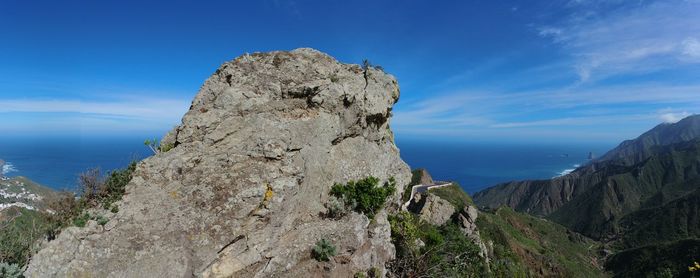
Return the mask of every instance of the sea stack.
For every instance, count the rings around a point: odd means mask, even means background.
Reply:
[[[68,228],[36,254],[24,275],[29,277],[317,277],[328,275],[335,277],[351,277],[357,272],[375,268],[385,273],[385,263],[395,256],[386,212],[399,209],[400,194],[411,179],[409,167],[401,160],[389,126],[392,108],[399,98],[399,88],[394,77],[377,68],[341,63],[321,52],[306,48],[292,51],[246,54],[222,65],[203,85],[180,124],[166,135],[160,143],[174,147],[139,163],[122,201],[118,202],[119,212],[103,227],[90,221],[85,228]],[[324,217],[331,185],[373,176],[385,181],[393,177],[396,181],[396,192],[373,220],[354,212],[339,219]],[[327,263],[312,258],[312,248],[322,238],[336,246],[337,254]]]

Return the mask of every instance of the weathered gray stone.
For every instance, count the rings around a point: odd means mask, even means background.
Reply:
[[[418,214],[420,220],[425,221],[434,225],[441,226],[448,222],[451,217],[455,212],[455,208],[450,202],[439,197],[433,194],[427,194],[423,198],[421,193],[421,197],[418,197],[419,193],[415,196],[419,198],[414,198],[417,202],[421,202],[425,197],[425,200]]]
[[[486,245],[481,239],[476,222],[478,215],[478,209],[473,206],[466,206],[463,210],[458,216],[461,230],[468,237],[476,244],[480,247],[480,251],[479,255],[486,260],[487,265],[489,262],[489,250]]]
[[[163,138],[162,144],[172,144],[175,148],[165,153],[160,153],[139,163],[122,201],[118,203],[120,209],[104,228],[69,228],[34,256],[25,274],[29,277],[276,277],[316,277],[320,276],[351,277],[354,273],[376,267],[383,269],[386,262],[394,257],[386,211],[380,211],[373,222],[363,215],[352,213],[338,220],[323,218],[329,190],[333,183],[374,176],[384,180],[395,176],[398,188],[389,205],[388,210],[397,210],[401,188],[410,181],[410,169],[400,158],[388,125],[393,104],[398,100],[399,90],[395,78],[371,67],[366,72],[358,65],[341,64],[326,54],[310,49],[298,49],[293,51],[247,54],[224,64],[205,82],[180,124]],[[320,238],[327,238],[337,246],[338,254],[330,262],[322,263],[311,258],[311,248]]]

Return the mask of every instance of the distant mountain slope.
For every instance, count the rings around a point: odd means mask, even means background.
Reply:
[[[596,160],[577,169],[568,175],[548,180],[517,181],[500,184],[477,193],[474,196],[474,200],[477,205],[494,208],[505,205],[520,211],[542,216],[549,215],[580,195],[585,193],[588,189],[604,181],[609,177],[618,175],[628,170],[630,166],[642,162],[655,153],[654,148],[692,140],[700,137],[700,115],[695,115],[686,118],[674,124],[661,124],[633,140],[626,141]]]
[[[627,165],[635,164],[640,162],[647,158],[652,147],[659,146],[669,145],[681,142],[690,141],[696,138],[700,137],[700,115],[694,115],[685,118],[678,122],[673,124],[664,123],[657,126],[641,135],[636,139],[624,141],[618,146],[596,160],[597,162],[608,161],[624,162]]]
[[[605,268],[615,273],[615,277],[622,278],[655,277],[695,277],[688,271],[688,267],[698,260],[698,254],[700,254],[700,239],[689,239],[661,244],[651,245],[623,251],[616,254],[606,261]]]
[[[615,237],[621,232],[620,222],[629,214],[644,209],[657,209],[678,198],[690,194],[700,188],[700,139],[661,147],[655,147],[650,149],[648,158],[642,162],[631,166],[615,166],[613,171],[606,171],[608,174],[604,180],[588,186],[588,189],[550,214],[549,218],[577,231],[596,239],[611,239]],[[626,225],[634,229],[640,225]]]
[[[591,238],[602,241],[613,253],[605,267],[619,277],[656,277],[653,275],[687,275],[687,266],[693,256],[697,256],[697,248],[700,235],[700,116],[691,116],[675,124],[662,124],[633,140],[626,141],[600,158],[566,176],[549,180],[510,182],[476,193],[473,199],[477,205],[495,208],[505,205],[518,210],[543,216]]]

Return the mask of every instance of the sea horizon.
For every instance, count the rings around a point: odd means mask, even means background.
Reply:
[[[531,179],[548,179],[565,174],[586,163],[590,151],[598,156],[616,146],[612,144],[575,142],[554,144],[530,142],[526,143],[500,143],[421,140],[413,139],[397,139],[397,143],[402,159],[413,169],[424,168],[428,170],[434,179],[458,182],[464,190],[471,194],[503,182]],[[75,191],[79,174],[93,168],[98,168],[104,173],[125,167],[132,161],[143,159],[153,154],[143,143],[144,136],[125,136],[123,137],[69,137],[46,140],[35,138],[5,138],[0,141],[0,158],[6,162],[2,170],[3,174],[10,177],[23,176],[53,189]]]

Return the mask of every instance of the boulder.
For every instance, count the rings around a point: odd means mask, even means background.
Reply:
[[[354,273],[376,267],[383,271],[386,262],[394,258],[395,251],[391,242],[387,211],[398,210],[400,193],[411,178],[409,167],[401,160],[389,126],[392,108],[399,98],[399,88],[394,77],[378,69],[340,63],[330,56],[312,49],[298,49],[294,51],[246,54],[222,65],[202,86],[181,123],[166,135],[160,143],[174,148],[146,159],[139,163],[122,201],[118,202],[120,210],[112,218],[107,229],[72,228],[62,233],[34,256],[25,274],[30,277],[351,277]],[[385,181],[394,176],[398,189],[372,222],[364,215],[352,213],[338,220],[323,217],[331,185],[373,176]],[[319,262],[312,258],[311,251],[316,242],[323,238],[330,240],[339,252],[328,262]]]
[[[421,207],[417,212],[420,220],[421,220],[434,225],[441,226],[448,222],[455,212],[455,208],[450,202],[432,194],[425,194],[417,193],[413,200],[417,203],[423,203],[419,206],[411,206],[414,207]]]

